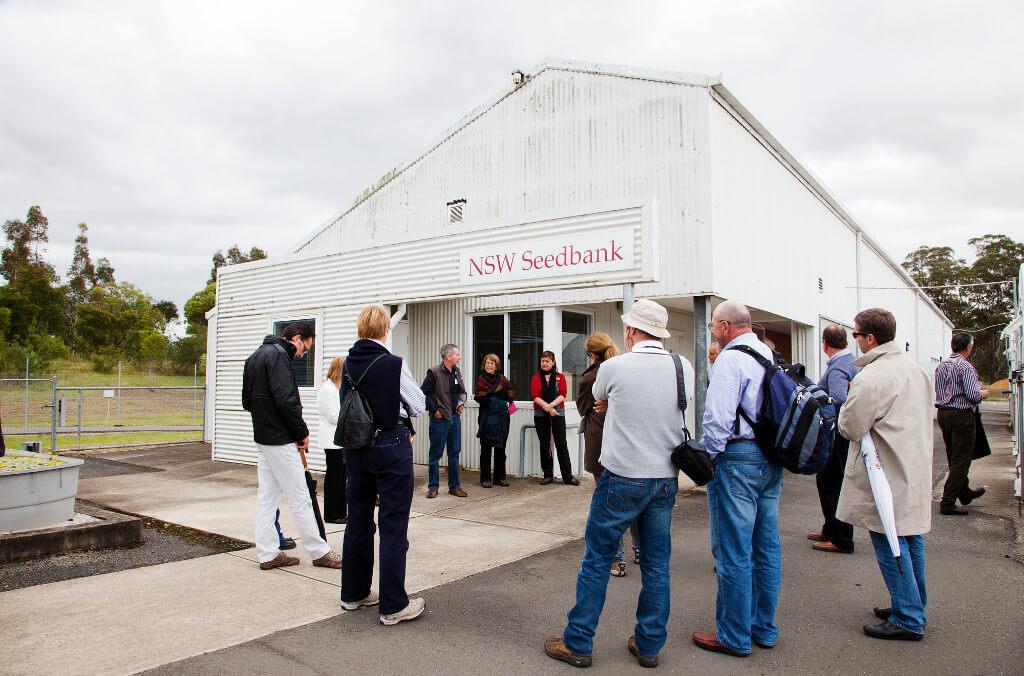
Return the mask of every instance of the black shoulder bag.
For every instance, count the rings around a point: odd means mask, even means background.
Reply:
[[[347,359],[344,368],[344,376],[348,384],[348,388],[342,400],[338,417],[338,423],[333,442],[340,448],[354,449],[372,447],[377,431],[371,407],[358,386],[375,363],[385,355],[381,354],[370,363],[358,381],[354,381],[350,376]]]
[[[674,465],[691,479],[698,486],[703,486],[710,482],[714,475],[714,468],[709,454],[696,440],[692,439],[685,422],[685,414],[687,409],[684,374],[681,359],[677,353],[671,352],[676,374],[678,406],[683,413],[683,425],[684,441],[672,451],[671,459]]]

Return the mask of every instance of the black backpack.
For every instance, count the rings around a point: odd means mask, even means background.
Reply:
[[[371,362],[358,381],[353,381],[349,373],[347,359],[344,368],[344,376],[348,383],[348,388],[341,402],[334,442],[337,447],[351,449],[372,447],[377,431],[371,407],[365,396],[359,391],[358,386],[375,363],[385,355],[381,354]]]
[[[756,360],[765,370],[761,393],[762,399],[756,422],[739,406],[738,413],[752,428],[761,450],[770,460],[797,474],[816,474],[825,464],[832,453],[837,426],[837,406],[827,392],[805,377],[803,365],[771,362],[748,345],[736,345],[729,348],[746,354]]]

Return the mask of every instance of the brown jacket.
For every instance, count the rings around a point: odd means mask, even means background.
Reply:
[[[854,362],[863,369],[851,382],[848,399],[841,409],[838,423],[840,433],[851,442],[850,449],[837,510],[838,519],[878,533],[884,532],[871,490],[860,447],[864,434],[870,431],[893,496],[896,525],[899,535],[917,535],[929,532],[931,518],[934,397],[931,380],[917,364],[905,355],[900,345],[891,341],[869,351]]]
[[[593,474],[598,474],[604,470],[599,461],[601,451],[605,413],[595,413],[593,409],[595,400],[592,394],[592,389],[598,373],[600,362],[594,362],[580,377],[576,399],[577,410],[580,416],[579,432],[584,435],[585,450],[584,455],[584,469]]]

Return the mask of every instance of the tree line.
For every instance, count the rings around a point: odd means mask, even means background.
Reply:
[[[1017,279],[1020,266],[1024,260],[1024,245],[1005,235],[989,234],[967,240],[976,255],[969,265],[966,259],[957,257],[952,247],[932,247],[922,245],[905,257],[903,266],[954,325],[954,330],[970,332],[975,338],[975,346],[971,359],[984,382],[992,382],[1006,377],[1008,367],[1003,343],[1000,336],[1002,329],[1012,320],[1015,300],[1013,280]]]
[[[74,357],[90,360],[95,371],[109,372],[122,360],[165,373],[191,373],[195,364],[203,365],[206,343],[206,311],[214,306],[216,269],[223,265],[267,257],[263,251],[254,247],[246,254],[233,245],[226,255],[219,251],[214,254],[210,281],[184,305],[186,336],[174,337],[168,327],[181,319],[177,305],[170,300],[156,300],[132,283],[118,280],[112,262],[104,256],[94,260],[89,248],[87,223],[79,223],[71,264],[62,278],[44,256],[49,239],[49,223],[40,206],[30,207],[25,218],[8,220],[3,224],[4,247],[0,257],[0,274],[7,283],[0,287],[0,372],[18,372],[29,358],[34,371],[48,370],[54,361]]]

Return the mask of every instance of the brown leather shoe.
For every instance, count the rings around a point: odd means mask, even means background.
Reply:
[[[727,654],[737,657],[747,657],[750,653],[743,653],[729,648],[718,641],[714,632],[694,632],[691,637],[694,643],[699,647],[707,651],[716,652]]]
[[[460,487],[455,487],[457,488],[449,489],[449,494],[458,497],[467,497],[468,493]]]
[[[657,656],[651,656],[643,655],[640,653],[636,643],[635,636],[630,636],[627,641],[627,650],[636,658],[639,665],[646,668],[652,668],[657,667]]]
[[[431,499],[436,498],[438,495],[438,491],[434,488],[430,488],[426,493],[426,498]]]
[[[836,546],[830,540],[825,542],[818,542],[812,545],[812,549],[823,552],[830,553],[852,554],[854,549],[843,549]]]
[[[265,562],[261,562],[259,566],[261,570],[270,570],[275,568],[299,565],[300,561],[297,557],[290,557],[280,552],[275,558]]]
[[[809,540],[816,542],[827,542],[828,540],[821,531],[817,532],[808,533],[806,537]]]
[[[591,656],[577,654],[572,651],[565,645],[562,637],[550,636],[545,640],[544,647],[545,654],[554,659],[566,662],[573,666],[583,668],[591,666],[592,662]]]
[[[342,556],[333,551],[329,551],[327,554],[317,559],[313,560],[313,566],[334,569],[342,569]]]

